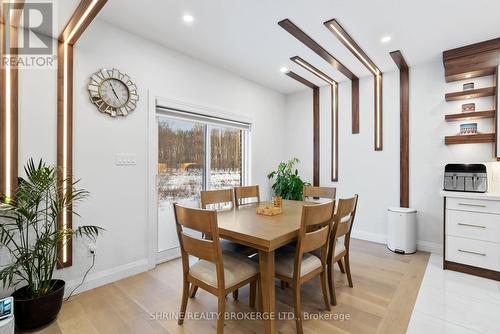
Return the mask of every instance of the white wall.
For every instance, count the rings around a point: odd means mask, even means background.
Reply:
[[[260,184],[264,198],[269,198],[269,185],[266,175],[284,158],[284,128],[276,125],[284,123],[285,97],[280,94],[226,72],[144,40],[98,20],[93,22],[75,46],[74,83],[74,176],[82,179],[80,186],[90,191],[92,197],[77,209],[83,218],[75,218],[74,224],[92,224],[104,227],[107,231],[98,240],[97,261],[86,288],[146,269],[148,244],[147,195],[148,89],[165,98],[176,99],[195,104],[213,107],[253,119],[252,130],[252,160],[251,171],[253,183]],[[25,70],[20,72],[20,168],[29,157],[42,158],[54,164],[56,156],[56,70]],[[113,118],[100,112],[90,103],[87,91],[88,77],[101,68],[117,68],[130,75],[137,84],[140,100],[136,110],[125,118]],[[75,250],[73,267],[59,271],[57,274],[74,283],[81,278],[81,274],[89,265],[91,260],[86,254],[86,246],[81,243]],[[115,167],[115,157],[116,153],[136,153],[138,165],[126,167]]]
[[[357,237],[385,243],[386,237],[386,211],[389,206],[399,206],[399,71],[384,73],[383,100],[384,150],[376,153],[373,148],[373,78],[360,79],[360,134],[351,135],[351,108],[350,81],[339,84],[339,183],[330,183],[330,93],[327,87],[321,89],[321,185],[336,185],[340,197],[358,193],[360,197],[358,216],[352,232]],[[410,205],[418,210],[419,228],[418,236],[420,249],[439,251],[442,246],[442,199],[438,193],[442,188],[444,167],[446,163],[488,162],[488,170],[500,169],[500,163],[492,163],[492,144],[455,145],[449,146],[444,145],[444,136],[458,134],[459,122],[445,123],[444,114],[459,112],[462,102],[444,102],[445,93],[460,90],[463,82],[446,84],[444,80],[444,69],[440,60],[410,68]],[[287,96],[286,102],[287,122],[287,152],[289,156],[298,156],[303,162],[300,170],[306,180],[312,180],[312,93],[305,91]],[[492,98],[474,99],[476,110],[486,110],[492,107]],[[493,131],[493,121],[483,120],[479,122],[479,132]],[[476,82],[476,88],[492,85],[492,77],[468,80]],[[490,190],[498,189],[499,185],[490,179]]]

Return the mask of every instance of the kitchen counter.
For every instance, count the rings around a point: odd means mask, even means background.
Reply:
[[[454,198],[480,199],[485,200],[494,200],[499,201],[500,199],[500,193],[495,193],[489,192],[483,193],[461,192],[446,191],[442,190],[443,191],[440,191],[441,196],[445,197]]]

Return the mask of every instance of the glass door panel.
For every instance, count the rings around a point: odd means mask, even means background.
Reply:
[[[205,169],[206,125],[198,122],[167,117],[158,116],[158,176],[157,180],[158,196],[158,253],[177,247],[178,243],[172,203],[176,202],[182,205],[192,207],[199,207],[199,200],[200,192],[204,189],[206,169]]]
[[[209,188],[213,190],[218,189],[226,189],[241,185],[243,177],[242,174],[242,130],[226,127],[210,126],[210,174],[209,178],[210,182]]]

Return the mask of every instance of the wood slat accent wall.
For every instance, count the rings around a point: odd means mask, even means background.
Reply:
[[[0,148],[0,195],[9,198],[13,196],[17,187],[18,177],[18,68],[15,66],[0,66],[0,135],[2,144]],[[0,2],[1,7],[0,12],[0,55],[2,59],[8,54],[14,57],[17,57],[17,49],[11,46],[17,46],[18,34],[18,27],[20,18],[19,13],[24,7],[24,1],[19,0],[8,4],[16,12],[4,12],[4,3]],[[10,41],[16,41],[14,44]]]
[[[306,46],[352,81],[352,133],[355,134],[359,133],[359,78],[351,71],[324,48],[314,40],[290,20],[289,19],[285,19],[277,23],[281,26],[281,27]]]
[[[295,80],[308,87],[313,89],[313,186],[319,186],[320,176],[320,92],[318,86],[297,74],[294,72],[290,71],[285,74]]]
[[[409,69],[405,60],[400,50],[389,53],[398,67],[400,72],[400,207],[409,207]]]
[[[71,194],[72,189],[73,139],[73,58],[73,46],[106,3],[108,0],[82,0],[76,9],[59,37],[58,48],[58,60],[57,91],[58,100],[57,107],[57,163],[60,171],[58,179],[64,193]],[[60,242],[58,256],[58,268],[64,268],[72,265],[72,241],[69,239],[64,242]],[[67,206],[65,211],[58,222],[59,228],[72,228],[72,208]]]

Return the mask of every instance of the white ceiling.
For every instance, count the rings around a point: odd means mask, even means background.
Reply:
[[[357,75],[361,77],[371,75],[368,71],[336,38],[322,23],[335,17],[382,71],[393,71],[396,67],[389,55],[390,51],[400,49],[410,66],[441,58],[441,51],[500,36],[500,1],[490,0],[421,0],[417,1],[399,0],[119,0],[109,0],[98,17],[106,22],[150,40],[283,93],[290,93],[305,88],[279,72],[280,67],[286,66],[317,84],[324,84],[290,61],[290,57],[298,55],[341,82],[348,79],[276,24],[279,20],[289,18]],[[72,0],[59,5],[59,18],[70,15],[77,2]],[[196,18],[191,25],[186,25],[181,19],[187,12]],[[392,35],[392,40],[384,45],[380,40],[383,35]]]

